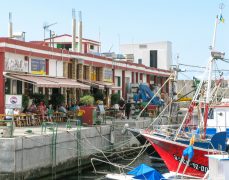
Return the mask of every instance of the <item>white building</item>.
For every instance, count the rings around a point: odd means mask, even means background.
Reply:
[[[44,45],[56,48],[59,48],[72,51],[72,36],[67,34],[62,34],[64,35],[59,35],[54,37],[45,39],[45,43],[42,41],[30,41],[33,43]],[[88,54],[86,53],[93,54],[99,54],[100,42],[93,40],[82,38],[82,53]],[[75,40],[76,42],[76,50],[78,47],[79,39],[77,36]]]
[[[132,57],[134,62],[134,63],[143,64],[146,66],[151,67],[167,70],[169,70],[172,63],[172,43],[168,41],[163,41],[165,42],[146,43],[136,44],[124,44],[120,46],[121,53],[127,55],[127,57]]]

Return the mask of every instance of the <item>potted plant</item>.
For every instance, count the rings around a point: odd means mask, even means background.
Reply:
[[[94,97],[90,95],[85,95],[87,96],[82,96],[84,97],[80,98],[80,104],[84,105],[85,106],[92,106],[94,103]]]
[[[111,96],[111,105],[118,104],[118,103],[120,99],[120,95],[117,93],[113,94]]]
[[[82,106],[81,105],[80,109],[85,111],[85,112],[82,117],[82,120],[84,124],[93,125],[96,120],[96,107],[92,105],[94,105],[94,97],[90,95],[87,95],[80,98],[80,103]]]

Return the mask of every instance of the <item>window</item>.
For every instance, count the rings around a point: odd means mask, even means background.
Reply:
[[[76,71],[77,75],[77,79],[83,78],[83,73],[82,75],[83,71],[83,65],[81,64],[77,64],[77,73]]]
[[[11,81],[11,80],[7,78],[5,82],[5,94],[10,94],[11,90],[11,85],[10,87]]]
[[[142,59],[138,59],[138,64],[142,64]]]
[[[72,71],[73,65],[72,67],[72,62],[67,64],[68,66],[68,78],[72,79],[73,76],[71,75],[73,74]]]
[[[214,109],[212,108],[210,108],[208,114],[208,119],[214,119]]]
[[[89,76],[90,78],[89,73],[89,66],[85,66],[84,64],[83,69],[83,79],[87,80],[91,80],[90,79]]]
[[[39,87],[38,89],[38,93],[41,94],[43,94],[43,87]]]
[[[17,94],[22,94],[22,81],[17,81]]]
[[[73,46],[70,44],[57,44],[57,46],[56,47],[60,49],[64,49],[68,50]]]
[[[60,92],[60,88],[52,88],[52,94],[59,94]]]
[[[13,79],[12,82],[12,88],[11,93],[13,94],[17,94],[17,80]]]
[[[95,46],[94,48],[94,45],[90,45],[90,49],[93,50],[94,50]]]
[[[157,67],[157,50],[150,50],[150,67],[158,68]]]
[[[28,93],[31,98],[33,95],[33,84],[28,83]]]

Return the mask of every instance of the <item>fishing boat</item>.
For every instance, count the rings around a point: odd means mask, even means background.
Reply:
[[[216,31],[219,20],[217,15],[216,19],[212,45],[210,51],[210,55],[206,69],[201,81],[200,82],[183,121],[178,129],[168,128],[168,126],[160,126],[160,128],[149,128],[141,133],[150,143],[158,153],[164,161],[169,171],[178,175],[202,178],[208,170],[208,160],[206,155],[213,154],[222,154],[226,149],[226,132],[229,131],[229,104],[221,99],[220,102],[217,98],[217,88],[219,88],[221,80],[221,74],[220,78],[212,84],[212,75],[213,63],[220,60],[224,60],[224,53],[215,50],[215,45]],[[184,151],[191,146],[192,147],[194,156],[190,157],[184,157]],[[199,117],[198,121],[193,118],[193,112],[196,108],[199,112]],[[213,89],[212,86],[216,86]]]

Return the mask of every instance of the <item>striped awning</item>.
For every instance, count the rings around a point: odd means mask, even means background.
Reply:
[[[33,84],[38,87],[56,88],[62,88],[60,87],[69,88],[88,89],[90,89],[90,86],[80,83],[75,80],[66,78],[60,78],[48,76],[42,76],[27,74],[20,74],[6,73],[3,75],[7,78],[9,78],[21,81],[27,82]]]
[[[59,84],[58,83],[46,80],[40,76],[29,75],[21,74],[14,74],[8,73],[4,75],[7,79],[8,78],[17,80],[22,81],[33,84],[38,87],[57,88],[59,88]]]
[[[59,87],[73,88],[77,88],[87,90],[91,89],[90,88],[90,86],[88,85],[86,85],[82,83],[77,82],[76,80],[65,78],[58,78],[48,77],[44,77],[45,80],[47,80],[58,83],[61,86]]]

